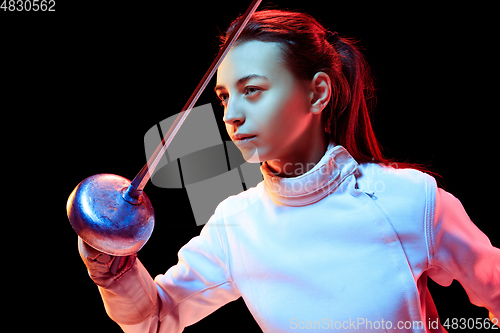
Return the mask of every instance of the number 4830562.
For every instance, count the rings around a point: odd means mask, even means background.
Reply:
[[[3,0],[2,4],[0,5],[0,9],[4,11],[55,11],[55,0]]]

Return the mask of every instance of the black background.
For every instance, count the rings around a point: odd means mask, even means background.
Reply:
[[[250,3],[229,1],[207,2],[158,2],[154,4],[136,1],[105,2],[77,1],[56,1],[56,12],[0,12],[2,43],[1,61],[3,145],[5,170],[4,208],[6,213],[15,209],[15,220],[5,224],[5,234],[18,245],[8,248],[5,262],[8,287],[16,291],[14,312],[22,315],[25,327],[45,327],[52,331],[120,332],[120,328],[107,317],[98,293],[78,255],[76,236],[67,220],[65,209],[67,197],[82,179],[98,173],[113,173],[132,179],[146,161],[142,139],[147,130],[163,119],[179,112],[217,53],[219,42],[217,36]],[[378,104],[374,114],[375,130],[388,155],[400,160],[425,164],[440,175],[440,184],[460,199],[472,220],[487,234],[495,246],[500,246],[497,230],[495,164],[497,143],[495,89],[498,85],[491,34],[493,27],[485,14],[494,11],[493,7],[452,5],[412,2],[396,4],[328,2],[264,1],[263,6],[296,9],[309,12],[331,30],[360,40],[377,80]],[[138,255],[153,277],[177,263],[177,250],[202,229],[195,222],[184,190],[160,189],[148,184],[145,189],[154,206],[157,220],[153,236]],[[185,332],[202,332],[209,329],[221,332],[248,331],[259,332],[258,328],[241,299],[225,306],[193,326],[186,328]],[[455,281],[448,289],[430,282],[430,287],[443,323],[448,318],[486,318],[488,311],[470,304],[464,289]],[[197,104],[212,103],[216,112],[222,112],[212,91],[214,79]]]

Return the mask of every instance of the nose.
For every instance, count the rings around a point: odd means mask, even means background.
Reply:
[[[244,113],[243,111],[236,101],[237,100],[233,100],[229,99],[228,105],[226,107],[224,114],[223,121],[227,124],[229,125],[240,126],[244,123],[245,119]]]

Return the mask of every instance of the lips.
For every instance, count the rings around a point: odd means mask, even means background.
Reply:
[[[248,142],[249,142],[255,138],[256,136],[257,135],[245,134],[237,134],[230,137],[232,138],[232,139],[235,144],[242,144]]]

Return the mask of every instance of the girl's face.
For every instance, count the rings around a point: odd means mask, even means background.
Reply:
[[[232,48],[218,69],[216,92],[224,107],[224,120],[228,134],[241,151],[245,159],[250,162],[259,162],[268,161],[268,165],[278,167],[286,163],[310,163],[311,139],[325,141],[321,118],[317,113],[311,112],[311,105],[314,100],[314,91],[311,82],[298,80],[285,66],[279,44],[271,42],[248,41]],[[315,162],[319,160],[324,152],[326,143],[323,141],[321,156]]]

